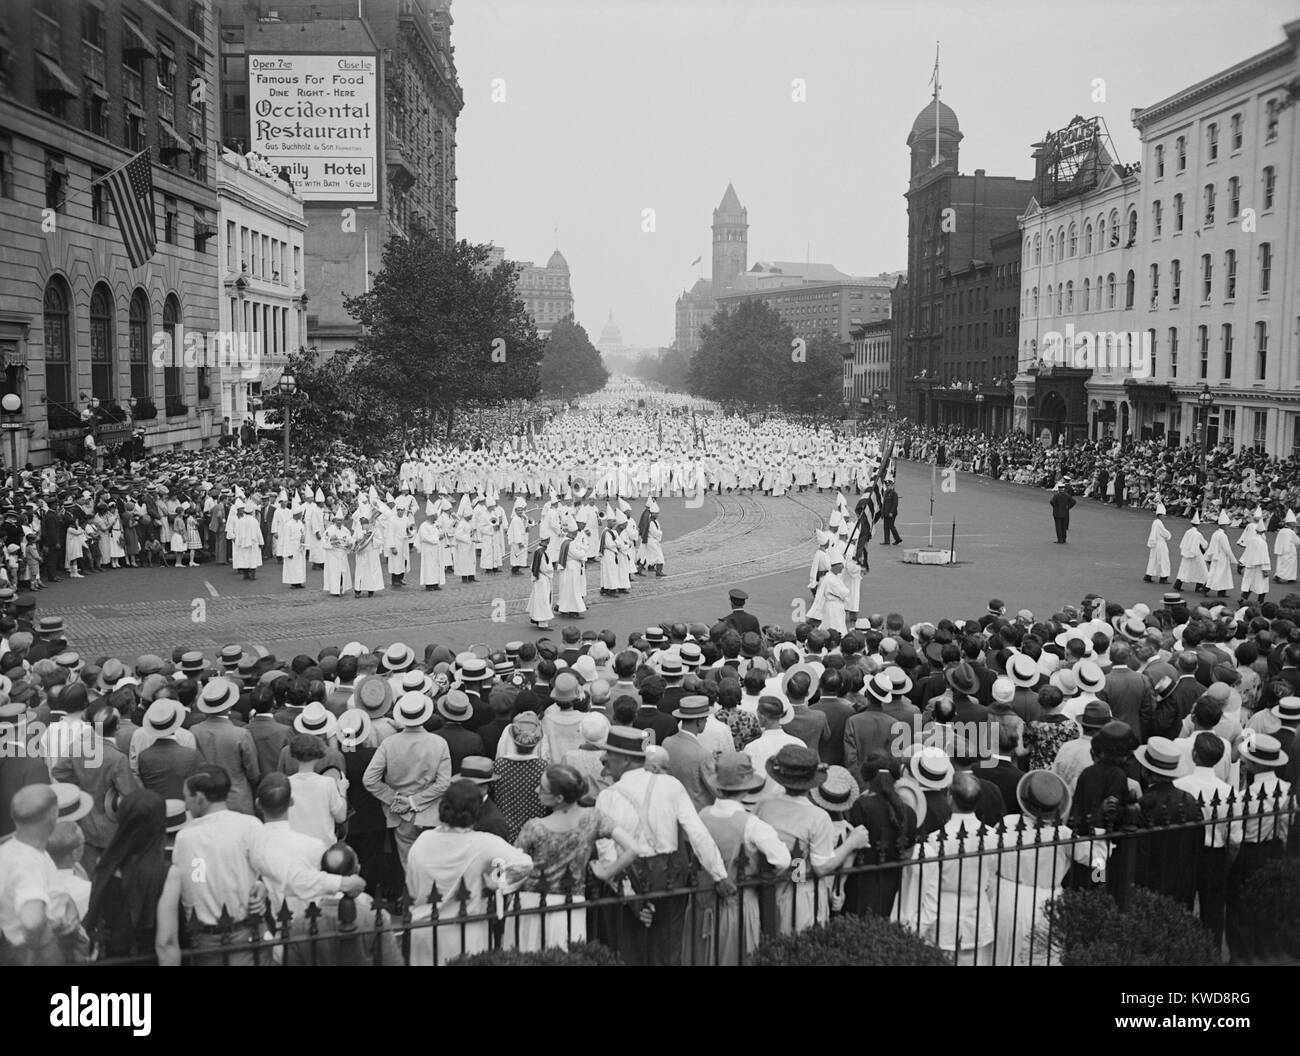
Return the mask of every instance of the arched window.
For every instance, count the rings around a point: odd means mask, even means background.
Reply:
[[[1093,253],[1093,227],[1090,221],[1085,224],[1084,233],[1084,251],[1085,255]]]
[[[1032,297],[1031,301],[1032,307],[1032,314],[1036,316],[1038,315],[1039,307],[1039,292],[1038,287],[1034,286],[1032,290]]]
[[[1106,222],[1104,217],[1099,217],[1097,223],[1097,248],[1098,252],[1102,252],[1106,247]]]
[[[1119,215],[1117,210],[1112,210],[1109,216],[1110,238],[1109,244],[1112,248],[1119,245]]]
[[[1056,313],[1058,316],[1062,314],[1063,306],[1063,295],[1064,291],[1063,286],[1058,286],[1056,292]]]
[[[1107,277],[1107,308],[1115,308],[1116,284],[1116,277],[1114,273],[1109,273]]]
[[[1128,244],[1131,245],[1135,243],[1137,236],[1137,229],[1138,219],[1136,209],[1131,209],[1128,215]]]
[[[1078,252],[1077,228],[1074,222],[1071,222],[1069,229],[1068,253],[1070,257],[1074,257]]]
[[[1046,294],[1044,308],[1044,314],[1050,316],[1052,313],[1053,287],[1050,283],[1046,288]]]
[[[1064,260],[1066,257],[1066,237],[1064,227],[1060,227],[1057,232],[1058,260]]]
[[[163,328],[165,336],[166,362],[164,368],[164,390],[167,415],[178,413],[183,398],[182,350],[179,344],[181,337],[181,316],[179,303],[174,295],[169,295],[164,303],[163,318]]]
[[[1054,262],[1056,241],[1055,235],[1049,231],[1047,243],[1047,262],[1050,263]]]
[[[74,414],[72,387],[72,339],[70,309],[71,297],[66,283],[60,276],[50,278],[44,292],[43,311],[45,373],[45,386],[47,401],[47,412],[51,418]]]
[[[1156,145],[1154,153],[1156,174],[1157,179],[1164,176],[1164,149],[1163,145]]]
[[[1038,264],[1041,263],[1041,235],[1035,233],[1034,240],[1034,264]]]
[[[1074,309],[1074,287],[1072,281],[1068,281],[1066,285],[1066,299],[1065,310],[1071,313]]]
[[[1091,308],[1091,284],[1089,279],[1085,277],[1083,285],[1083,311],[1088,312]]]
[[[1135,299],[1135,273],[1131,268],[1127,273],[1126,279],[1125,296],[1125,307],[1130,309],[1134,307]]]
[[[151,334],[149,304],[146,293],[138,288],[132,295],[129,308],[129,349],[130,395],[139,399],[150,396],[150,362]]]
[[[1153,309],[1158,306],[1159,296],[1159,266],[1157,262],[1150,265],[1149,275],[1150,297],[1150,305]]]
[[[101,283],[95,287],[91,297],[90,310],[91,387],[93,396],[107,404],[116,402],[113,368],[113,344],[114,328],[111,293],[105,284]]]

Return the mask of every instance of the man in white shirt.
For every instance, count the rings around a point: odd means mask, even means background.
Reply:
[[[177,834],[171,859],[180,874],[183,919],[188,921],[192,914],[198,919],[190,938],[195,949],[255,942],[261,940],[260,912],[265,899],[251,858],[261,836],[262,822],[250,815],[229,810],[226,801],[230,788],[230,776],[220,766],[204,765],[188,777],[184,784],[184,799],[191,819]],[[244,966],[270,962],[269,953],[249,951],[196,958],[195,964],[220,964]],[[223,909],[227,917],[223,926]]]
[[[287,818],[293,801],[289,778],[281,773],[271,773],[259,784],[257,800],[265,820],[254,842],[251,854],[252,867],[262,878],[267,886],[271,912],[278,915],[282,904],[287,905],[295,920],[301,917],[308,905],[322,902],[327,896],[339,894],[358,895],[365,889],[365,881],[359,876],[332,875],[321,870],[321,862],[327,846],[318,838],[293,830]]]
[[[651,774],[644,769],[645,753],[643,730],[613,726],[602,745],[602,766],[614,783],[597,796],[596,807],[638,842],[642,852],[627,873],[637,893],[665,891],[694,884],[685,853],[678,843],[679,826],[685,833],[703,870],[713,878],[718,896],[728,898],[738,890],[707,827],[702,823],[683,784],[669,774]],[[606,915],[610,935],[614,935],[624,963],[631,965],[680,965],[687,899],[683,897],[661,898],[629,908],[617,905]],[[655,907],[648,928],[639,913],[647,903]]]
[[[59,880],[56,865],[45,850],[58,822],[58,798],[49,784],[32,784],[20,788],[13,798],[10,809],[15,828],[14,835],[0,846],[0,966],[64,963],[59,951],[56,931],[66,933],[59,904]],[[62,907],[75,916],[65,897]]]
[[[1194,746],[1201,733],[1209,733],[1219,741],[1223,749],[1213,766],[1214,775],[1221,782],[1231,786],[1235,784],[1232,743],[1218,732],[1217,728],[1222,718],[1221,704],[1205,695],[1198,700],[1187,718],[1191,721],[1190,728],[1184,726],[1186,732],[1172,743],[1192,763]]]
[[[787,745],[805,746],[803,741],[785,732],[784,728],[793,718],[793,709],[781,698],[764,693],[759,699],[757,714],[762,730],[759,737],[745,745],[743,750],[750,758],[756,773],[766,775],[766,761]],[[763,794],[779,794],[782,788],[770,776],[766,778]]]
[[[1225,742],[1216,734],[1204,731],[1197,734],[1193,740],[1191,758],[1195,769],[1189,774],[1174,780],[1174,785],[1198,799],[1207,822],[1218,822],[1205,825],[1202,851],[1197,863],[1196,884],[1202,924],[1214,934],[1216,943],[1221,943],[1225,924],[1225,906],[1229,860],[1237,854],[1242,842],[1241,808],[1232,786],[1217,776],[1218,765],[1225,757]]]

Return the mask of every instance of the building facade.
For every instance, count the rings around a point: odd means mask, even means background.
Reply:
[[[892,321],[886,318],[854,325],[844,348],[845,366],[843,400],[858,415],[881,412],[887,404],[890,387],[890,369],[892,334]]]
[[[747,271],[747,234],[748,230],[747,211],[741,204],[730,181],[718,206],[714,211],[712,227],[712,266],[711,279],[715,292],[719,294],[732,286],[740,275]]]
[[[205,3],[131,3],[124,0],[38,0],[0,6],[0,222],[6,250],[0,258],[0,352],[5,370],[5,390],[23,398],[18,459],[39,464],[80,453],[86,424],[97,430],[100,446],[122,439],[137,425],[145,427],[147,448],[197,447],[214,441],[219,428],[218,391],[206,362],[207,344],[218,327],[218,259],[214,151],[215,44],[213,23]],[[131,267],[102,177],[146,151],[152,176],[156,253],[140,267]]]
[[[735,308],[748,301],[760,301],[772,307],[793,329],[796,336],[809,340],[821,333],[830,333],[838,343],[850,342],[853,327],[888,317],[893,278],[883,275],[875,278],[851,278],[844,281],[815,282],[729,291],[716,296],[717,307]]]
[[[540,336],[548,336],[554,324],[563,320],[574,321],[574,298],[572,292],[569,265],[558,249],[552,253],[545,266],[537,266],[530,262],[520,262],[521,270],[518,280],[517,289]]]
[[[712,282],[701,277],[689,290],[684,290],[677,299],[675,307],[675,335],[673,347],[687,355],[692,355],[699,349],[701,342],[700,332],[702,327],[710,322],[716,310]]]
[[[249,89],[249,55],[305,54],[342,55],[370,59],[378,64],[377,114],[372,115],[378,134],[378,164],[382,172],[370,201],[305,201],[305,291],[308,297],[308,343],[324,354],[352,346],[362,330],[346,310],[343,298],[367,291],[369,273],[380,268],[383,247],[390,237],[404,235],[418,224],[446,243],[455,242],[455,130],[463,102],[450,41],[451,25],[450,0],[357,0],[329,5],[292,0],[216,0],[219,21],[223,143],[243,154],[252,143]]]
[[[911,154],[911,175],[906,197],[908,205],[908,327],[896,330],[893,370],[899,392],[899,413],[930,424],[941,420],[937,403],[930,398],[931,390],[941,387],[945,355],[945,280],[949,275],[976,262],[991,263],[993,239],[1015,228],[1033,192],[1033,181],[987,175],[981,168],[969,176],[960,174],[958,164],[961,133],[955,112],[938,100],[918,113],[907,141]]]
[[[303,285],[305,223],[302,202],[291,185],[265,166],[223,149],[217,167],[218,231],[218,266],[221,279],[220,322],[224,345],[217,350],[221,413],[234,432],[256,408],[263,392],[279,378],[289,355],[304,345],[307,299]]]

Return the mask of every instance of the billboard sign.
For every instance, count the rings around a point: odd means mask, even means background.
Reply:
[[[305,54],[249,54],[248,60],[251,150],[265,158],[275,170],[287,169],[297,193],[305,200],[377,204],[382,171],[379,155],[378,65],[377,55]]]
[[[1092,190],[1099,182],[1103,161],[1099,148],[1101,140],[1101,123],[1099,117],[1085,118],[1077,115],[1066,127],[1048,134],[1043,142],[1039,171],[1039,204],[1051,204],[1065,197]]]

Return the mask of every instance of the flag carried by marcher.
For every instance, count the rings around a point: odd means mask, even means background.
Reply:
[[[140,267],[152,257],[156,250],[153,185],[150,159],[147,150],[110,173],[104,178],[112,203],[114,213],[132,267]]]
[[[846,551],[856,538],[855,559],[865,572],[869,570],[866,547],[867,541],[872,537],[874,528],[882,516],[883,507],[884,487],[893,458],[894,440],[892,429],[886,432],[885,439],[881,446],[882,454],[881,461],[863,498],[857,504],[858,519],[846,545]]]

